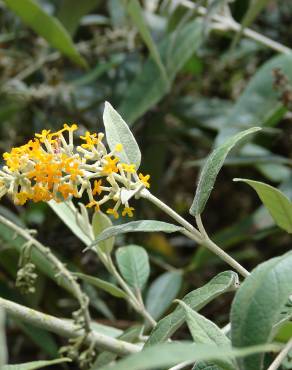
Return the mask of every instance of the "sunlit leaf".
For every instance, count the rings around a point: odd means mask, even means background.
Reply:
[[[115,150],[117,144],[122,144],[123,148],[117,155],[123,163],[133,164],[136,166],[136,170],[139,168],[141,160],[141,155],[139,147],[133,135],[126,122],[122,118],[118,112],[112,107],[110,103],[106,102],[105,105],[103,117],[103,121],[105,126],[106,138],[109,146],[111,150]]]

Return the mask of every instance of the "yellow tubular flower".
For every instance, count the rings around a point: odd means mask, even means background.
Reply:
[[[126,216],[126,215],[130,217],[133,217],[133,213],[134,209],[133,207],[125,207],[123,211],[122,212],[122,216]]]
[[[135,167],[137,167],[133,164],[128,164],[122,163],[121,166],[124,171],[130,173],[134,173],[136,172]]]
[[[88,131],[85,134],[85,136],[80,136],[80,140],[81,139],[87,142],[85,143],[80,146],[86,149],[93,149],[94,145],[98,144],[99,140],[96,133],[92,134]]]
[[[38,137],[41,143],[42,143],[46,142],[44,141],[49,138],[51,130],[42,130],[41,134],[36,133],[35,136],[37,139]]]
[[[114,209],[110,208],[108,209],[107,209],[106,213],[114,216],[115,219],[118,219],[119,217],[119,213]]]
[[[99,203],[96,201],[93,201],[89,202],[86,206],[87,208],[91,208],[94,207],[95,209],[95,211],[99,211],[100,209]]]
[[[114,157],[113,159],[110,157],[106,157],[105,159],[106,163],[103,167],[103,173],[106,175],[108,175],[112,173],[116,173],[118,172],[117,163],[119,161],[118,158]]]
[[[139,173],[139,178],[142,183],[143,183],[146,188],[150,188],[150,186],[149,182],[150,176],[149,174],[144,176],[142,173]]]
[[[95,195],[97,194],[100,195],[102,191],[101,187],[102,185],[102,180],[95,180],[94,183],[94,187],[92,191],[92,194]]]
[[[84,136],[80,136],[82,143],[77,147],[73,142],[73,134],[79,127],[75,124],[69,126],[66,122],[61,130],[54,132],[43,130],[27,143],[3,154],[5,165],[0,172],[0,198],[6,194],[10,195],[15,204],[23,205],[29,200],[36,202],[47,202],[53,199],[59,203],[74,198],[80,198],[86,195],[88,199],[86,207],[99,211],[101,205],[114,202],[113,208],[107,208],[107,213],[115,218],[119,218],[119,208],[122,203],[123,190],[131,191],[139,189],[142,183],[146,187],[150,186],[149,181],[150,175],[139,174],[139,181],[137,174],[135,164],[122,163],[115,154],[123,150],[123,145],[118,143],[113,151],[109,151],[103,143],[104,133],[91,133],[87,131]],[[122,216],[133,217],[134,208],[126,202],[122,211]],[[101,199],[96,199],[102,194]]]

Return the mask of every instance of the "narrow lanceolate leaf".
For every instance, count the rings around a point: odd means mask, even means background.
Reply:
[[[123,149],[118,154],[118,156],[122,162],[136,165],[136,171],[139,167],[141,162],[141,155],[139,147],[132,133],[127,124],[116,110],[112,107],[110,103],[106,102],[103,115],[103,120],[106,134],[107,142],[111,150],[115,149],[117,144],[123,144]]]
[[[150,272],[150,268],[148,255],[144,248],[134,245],[130,245],[128,246],[119,248],[116,253],[116,258],[119,269],[122,275],[129,285],[133,288],[139,290],[143,288],[148,279]]]
[[[5,313],[3,309],[1,307],[0,309],[0,370],[6,364],[7,360],[7,348],[6,341],[5,322]]]
[[[103,231],[112,226],[112,222],[109,217],[105,214],[103,212],[99,211],[94,213],[92,221],[92,225],[94,236],[95,238],[99,236]],[[112,237],[98,243],[97,247],[101,249],[104,252],[110,253],[112,250],[114,246],[115,239],[116,238]]]
[[[147,293],[146,300],[146,308],[147,310],[155,320],[161,317],[171,304],[176,297],[181,287],[182,281],[182,273],[179,271],[171,271],[165,273],[160,276],[151,284]]]
[[[234,291],[238,286],[238,278],[237,274],[231,271],[227,271],[217,275],[204,286],[189,293],[183,298],[183,302],[190,306],[194,310],[198,311],[205,306],[211,301],[222,294],[226,292]],[[165,341],[184,323],[185,319],[184,311],[181,307],[177,307],[172,313],[161,319],[151,333],[147,342],[146,341],[146,346],[148,346]]]
[[[201,171],[197,188],[194,200],[190,209],[190,215],[196,216],[202,213],[208,200],[212,190],[218,174],[224,163],[225,158],[233,147],[241,140],[245,137],[260,130],[260,127],[254,127],[247,130],[241,132],[230,138],[223,144],[217,148],[210,154],[205,163]]]
[[[202,32],[202,22],[197,19],[195,21],[191,21],[168,36],[160,43],[158,48],[161,59],[167,73],[169,83],[166,83],[165,79],[162,74],[160,69],[151,56],[145,63],[142,70],[139,72],[130,86],[119,108],[120,112],[130,125],[162,99],[169,91],[170,85],[174,80],[177,74],[200,46],[203,37]]]
[[[164,222],[153,220],[142,220],[140,221],[134,221],[120,225],[110,227],[105,230],[101,233],[99,235],[91,245],[91,247],[94,246],[102,241],[117,235],[126,233],[137,232],[160,232],[171,233],[183,230],[183,228],[175,225]]]
[[[93,276],[88,275],[81,273],[74,273],[74,275],[86,282],[96,287],[105,291],[113,296],[120,298],[126,298],[127,296],[124,291],[115,285],[106,281]]]
[[[241,287],[238,291],[233,302],[231,311],[232,343],[233,347],[244,347],[267,343],[271,341],[276,333],[274,331],[274,326],[278,321],[282,311],[291,294],[292,280],[292,253],[290,252],[282,256],[271,259],[263,263],[253,270],[250,276],[246,278]],[[265,355],[261,353],[238,360],[238,363],[241,370],[262,370]]]
[[[216,359],[219,360],[228,357],[241,357],[260,352],[269,351],[279,351],[280,347],[276,345],[265,345],[243,349],[232,349],[229,347],[220,347],[213,345],[199,344],[195,344],[187,342],[179,342],[175,343],[165,343],[144,349],[136,354],[128,356],[124,359],[117,362],[113,365],[111,364],[107,366],[99,368],[95,367],[90,370],[136,370],[165,369],[182,362],[195,362],[212,360]]]
[[[262,182],[246,179],[241,179],[237,178],[233,181],[241,181],[246,183],[250,185],[257,193],[259,197],[271,215],[277,225],[288,232],[288,233],[292,233],[292,204],[288,198],[279,190],[269,185]]]
[[[178,300],[178,302],[184,311],[186,321],[192,336],[195,343],[202,344],[212,344],[220,346],[230,346],[230,341],[220,329],[211,321],[207,319],[193,310],[187,305],[182,301]],[[236,366],[233,359],[227,358],[226,359],[214,360],[215,365],[218,365],[220,368],[228,370],[234,370]]]
[[[154,41],[151,36],[150,31],[144,19],[143,10],[138,0],[130,0],[127,6],[128,12],[137,28],[138,28],[140,34],[143,40],[147,46],[153,59],[159,68],[162,75],[167,82],[167,77],[165,69],[161,60],[159,52]]]
[[[75,47],[71,38],[67,31],[59,21],[58,19],[44,11],[37,1],[33,0],[4,0],[5,4],[21,18],[23,22],[33,29],[36,33],[45,38],[50,45],[55,48],[68,57],[73,61],[82,66],[87,66],[86,62],[79,53]]]
[[[62,358],[53,360],[45,361],[36,361],[24,363],[20,364],[6,365],[1,368],[1,370],[34,370],[43,368],[57,364],[67,362],[71,362],[71,359],[67,358]]]

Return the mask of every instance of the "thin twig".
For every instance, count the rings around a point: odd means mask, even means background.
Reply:
[[[240,274],[244,277],[249,276],[249,272],[234,259],[212,241],[208,236],[204,228],[202,223],[198,217],[197,222],[199,229],[198,231],[197,229],[168,206],[145,189],[140,192],[140,196],[148,200],[158,207],[184,227],[184,229],[181,233],[200,244],[206,247],[215,254],[236,270]]]
[[[48,315],[2,298],[0,298],[0,306],[10,315],[22,321],[29,323],[34,326],[44,329],[57,334],[63,337],[70,338],[75,338],[85,335],[84,331],[79,329],[78,327],[68,320],[64,319],[60,319],[50,315]],[[89,335],[86,338],[87,343],[92,344],[94,343],[96,348],[110,351],[122,355],[126,355],[138,352],[142,349],[137,345],[122,341],[99,333],[95,331],[91,331]]]
[[[56,270],[56,274],[65,277],[70,285],[73,293],[80,305],[85,321],[86,331],[89,332],[90,330],[90,315],[88,309],[88,299],[86,295],[82,291],[79,285],[76,280],[71,273],[65,266],[47,247],[42,244],[37,240],[26,230],[18,226],[12,222],[0,215],[0,222],[8,227],[12,230],[18,235],[22,237],[28,241],[35,248],[50,261]]]
[[[280,366],[281,364],[288,354],[291,349],[292,351],[292,337],[287,343],[285,347],[283,349],[277,356],[273,362],[269,367],[267,370],[277,370]]]
[[[276,51],[284,54],[288,54],[292,53],[291,49],[259,33],[248,28],[244,28],[243,35],[251,39]],[[211,15],[212,20],[216,21],[223,29],[238,32],[241,30],[241,24],[235,21],[231,16],[227,16],[218,14]],[[205,7],[201,6],[197,6],[196,4],[189,0],[179,0],[178,3],[183,6],[187,7],[187,8],[196,10],[199,15],[205,16],[208,11]]]
[[[180,370],[188,366],[193,364],[195,362],[191,361],[185,361],[170,368],[167,370]]]

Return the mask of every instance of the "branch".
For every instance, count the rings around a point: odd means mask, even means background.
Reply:
[[[26,230],[18,226],[12,222],[0,215],[0,222],[8,227],[16,233],[25,239],[51,262],[54,267],[56,271],[56,275],[60,275],[66,278],[71,287],[72,292],[78,301],[80,305],[85,321],[86,331],[89,332],[90,330],[90,315],[88,309],[88,299],[82,291],[79,285],[76,280],[62,262],[46,247],[37,240]]]
[[[267,370],[277,370],[280,366],[283,361],[288,354],[289,352],[292,348],[292,340],[291,338],[283,349],[278,355],[270,366]]]
[[[57,318],[26,307],[2,298],[0,296],[0,306],[10,315],[20,320],[67,338],[75,338],[85,334],[86,333],[68,320]],[[120,355],[126,355],[138,352],[142,349],[137,345],[136,345],[110,337],[106,335],[100,334],[95,331],[91,331],[89,335],[86,337],[86,341],[90,344],[94,343],[97,348],[113,352]]]
[[[243,35],[251,39],[276,51],[284,54],[288,54],[292,53],[291,49],[259,33],[248,28],[243,28]],[[217,22],[220,29],[229,30],[236,31],[234,32],[239,32],[242,28],[241,24],[237,22],[230,16],[215,14],[211,16],[213,21]],[[178,3],[183,6],[187,8],[195,10],[199,14],[203,16],[207,15],[207,11],[208,11],[205,7],[199,6],[189,0],[179,0]]]

